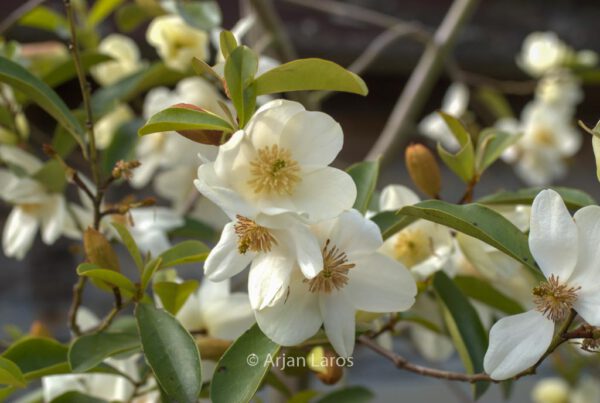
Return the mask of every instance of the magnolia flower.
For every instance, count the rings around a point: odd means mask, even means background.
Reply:
[[[140,59],[140,53],[135,41],[128,37],[120,34],[110,34],[100,42],[98,49],[100,52],[112,58],[112,60],[93,66],[90,70],[92,76],[100,85],[105,86],[115,83],[127,76],[132,74],[141,68],[144,64]]]
[[[163,15],[155,18],[150,24],[146,33],[146,38],[149,44],[155,47],[159,55],[163,60],[167,66],[175,70],[182,71],[188,70],[191,65],[192,58],[196,57],[205,61],[208,57],[208,45],[209,39],[207,33],[197,29],[188,25],[183,18],[177,15]]]
[[[258,110],[245,129],[236,132],[219,150],[215,161],[206,163],[200,166],[195,184],[199,191],[222,208],[231,219],[239,215],[250,218],[260,214],[275,215],[290,213],[298,214],[310,222],[331,218],[352,207],[356,196],[356,187],[351,177],[345,172],[328,166],[342,149],[343,135],[340,125],[324,113],[306,111],[302,105],[293,101],[277,100],[266,104]]]
[[[128,122],[134,118],[134,114],[130,107],[126,104],[119,104],[109,113],[100,118],[95,124],[94,128],[94,132],[97,148],[104,149],[108,147],[111,143],[117,130],[124,124]]]
[[[418,128],[421,133],[427,137],[437,142],[441,143],[443,147],[450,150],[455,150],[459,144],[441,116],[437,112],[433,112],[425,117],[419,124]],[[468,86],[457,82],[450,85],[443,99],[440,110],[456,118],[461,118],[467,111],[469,100],[469,95]]]
[[[450,231],[447,227],[425,220],[419,220],[385,240],[381,249],[382,253],[399,261],[413,273],[417,279],[423,280],[446,265],[453,251],[453,239]],[[418,203],[420,199],[413,191],[406,187],[398,185],[389,185],[382,191],[380,199],[380,211],[394,211],[406,206]]]
[[[148,184],[159,168],[166,168],[172,170],[184,166],[191,172],[196,172],[198,164],[198,153],[206,160],[215,159],[217,147],[195,143],[172,132],[162,132],[144,136],[139,141],[136,150],[137,159],[143,164],[136,170],[131,182],[136,187],[142,187]],[[221,98],[217,91],[205,80],[199,77],[191,77],[180,81],[172,92],[167,87],[159,87],[150,91],[146,97],[144,104],[144,116],[147,120],[153,115],[175,104],[182,103],[193,104],[218,114],[222,112],[218,102]],[[184,196],[176,200],[177,203],[183,203],[193,186],[191,181],[185,188]],[[165,190],[159,185],[156,190],[160,195],[171,194],[169,189]],[[165,179],[156,179],[164,183]],[[183,190],[179,190],[178,195],[182,194]],[[180,172],[177,176],[181,176]]]
[[[158,255],[171,247],[167,234],[167,232],[183,226],[184,220],[180,215],[169,209],[164,207],[146,207],[144,208],[137,208],[130,211],[131,217],[131,223],[128,227],[131,234],[142,253],[150,253],[154,256]]]
[[[0,198],[13,206],[5,224],[2,236],[2,244],[4,255],[21,260],[31,247],[35,239],[35,235],[40,227],[42,240],[45,244],[52,244],[60,237],[63,232],[68,215],[66,202],[63,195],[49,192],[41,183],[31,178],[42,166],[39,160],[27,153],[15,147],[0,146],[0,160],[20,170],[25,176],[19,176],[7,169],[0,169],[0,187],[2,191]]]
[[[489,347],[484,358],[484,368],[493,379],[502,380],[512,377],[536,363],[550,346],[556,323],[564,321],[573,308],[591,326],[600,326],[600,286],[596,280],[598,273],[598,250],[597,245],[600,238],[600,206],[590,206],[580,209],[572,219],[559,194],[552,190],[544,190],[538,194],[533,203],[529,237],[529,245],[533,256],[547,280],[533,289],[533,298],[536,308],[521,314],[506,317],[498,321],[491,329]]]
[[[533,32],[526,37],[523,43],[520,55],[517,58],[517,64],[526,72],[532,76],[538,77],[551,70],[565,65],[568,60],[573,57],[574,51],[567,45],[553,32]]]
[[[176,316],[183,326],[190,331],[196,332],[201,331],[208,337],[224,340],[235,340],[255,322],[247,294],[238,292],[231,293],[229,280],[217,283],[204,279],[198,290],[189,297]],[[209,381],[216,367],[216,363],[208,360],[203,357],[202,362],[202,376],[204,382]]]
[[[399,263],[377,252],[383,243],[378,227],[354,209],[343,213],[335,219],[325,221],[310,227],[322,247],[323,266],[319,274],[311,279],[304,277],[299,269],[292,269],[286,296],[275,305],[255,311],[256,320],[262,331],[275,342],[287,346],[297,345],[315,334],[323,324],[328,338],[339,356],[347,357],[352,354],[355,341],[355,315],[357,310],[372,312],[394,312],[406,310],[412,306],[417,292],[416,284],[408,271]],[[262,281],[267,284],[271,282],[271,277],[287,271],[287,261],[273,261],[269,271],[264,271]],[[251,286],[249,292],[254,292]]]
[[[528,185],[539,186],[546,185],[565,175],[567,170],[566,159],[575,155],[581,145],[581,137],[578,131],[571,123],[571,114],[565,112],[564,108],[556,108],[539,101],[533,101],[524,108],[520,122],[510,118],[502,119],[497,122],[496,128],[515,135],[522,133],[522,135],[516,143],[505,151],[502,157],[506,162],[516,165],[516,172]]]

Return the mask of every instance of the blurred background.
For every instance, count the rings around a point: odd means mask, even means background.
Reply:
[[[600,39],[597,34],[600,8],[596,0],[486,0],[481,2],[458,36],[452,58],[464,77],[477,83],[520,82],[506,95],[516,116],[532,97],[531,80],[517,65],[515,59],[526,36],[533,31],[553,31],[571,47],[600,52]],[[324,57],[345,66],[352,64],[375,38],[400,19],[418,24],[432,33],[440,23],[452,2],[443,0],[365,0],[339,1],[349,7],[327,0],[276,0],[274,4],[280,23],[289,37],[297,57]],[[20,263],[0,255],[0,327],[14,325],[26,330],[33,320],[41,320],[58,335],[67,337],[66,315],[71,299],[71,289],[76,280],[74,269],[79,261],[71,252],[72,242],[64,239],[48,247],[38,239],[31,253]],[[322,102],[322,109],[341,123],[345,134],[345,145],[337,163],[341,167],[363,159],[381,131],[423,50],[423,46],[411,38],[403,37],[390,44],[361,75],[370,89],[368,97],[337,93]],[[395,369],[390,363],[359,349],[356,354],[355,367],[350,373],[348,383],[368,385],[377,395],[377,401],[460,402],[471,401],[468,385],[429,379]],[[569,174],[557,182],[586,191],[598,200],[600,196],[590,138],[585,135],[582,150],[570,160]],[[509,166],[500,161],[486,173],[476,191],[476,196],[502,189],[517,189],[524,186]],[[576,117],[592,127],[600,117],[600,92],[595,85],[584,85],[585,101],[578,106]],[[402,150],[383,171],[380,186],[390,183],[411,184],[406,171]],[[420,113],[422,117],[439,108],[451,80],[443,71]],[[58,39],[46,32],[18,26],[3,33],[6,37],[24,43]],[[229,28],[247,11],[245,1],[220,0],[225,28]],[[449,172],[444,171],[444,196],[451,200],[459,199],[465,186]],[[517,382],[511,402],[528,401],[533,379]],[[145,58],[156,58],[155,51],[144,40],[146,26],[142,25],[133,34]],[[85,304],[101,311],[111,304],[108,298],[89,289]],[[73,104],[79,101],[79,88],[74,81],[57,88],[62,97]],[[0,15],[6,17],[28,2],[21,0],[1,0]],[[493,402],[502,400],[499,388],[495,388],[480,401]],[[445,369],[462,371],[460,361],[456,358],[440,366]],[[419,362],[410,346],[398,345],[397,350]],[[48,0],[43,4],[58,11],[62,11],[62,1]],[[11,207],[0,203],[0,228]],[[409,141],[426,142],[414,126]],[[110,18],[102,28],[107,33],[116,30]],[[474,102],[469,107],[476,110],[481,106]],[[47,118],[40,113],[39,120]]]

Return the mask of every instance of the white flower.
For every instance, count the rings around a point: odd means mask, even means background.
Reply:
[[[546,378],[541,380],[536,383],[531,393],[532,400],[536,403],[569,403],[570,386],[563,378],[552,377],[554,378]]]
[[[560,69],[544,75],[537,84],[535,95],[536,99],[547,105],[564,110],[566,114],[573,114],[576,105],[583,100],[583,92],[581,88],[581,81],[567,70]]]
[[[521,52],[517,59],[517,64],[525,71],[533,77],[538,77],[555,68],[563,66],[573,55],[573,50],[568,46],[553,32],[533,32],[526,37],[522,46]]]
[[[224,340],[235,340],[255,322],[247,294],[239,292],[230,293],[230,282],[226,281],[215,283],[203,278],[201,285],[197,291],[189,297],[176,316],[183,326],[190,331],[204,331],[208,337]],[[209,381],[216,367],[216,363],[202,358],[202,373],[203,381]]]
[[[165,207],[145,207],[131,210],[132,225],[128,226],[130,232],[139,248],[142,253],[151,253],[154,257],[170,248],[171,245],[167,236],[167,232],[182,226],[184,222],[183,218],[175,212]]]
[[[536,363],[549,347],[553,336],[555,322],[564,321],[572,308],[588,323],[593,326],[600,326],[600,284],[597,280],[600,270],[597,263],[600,258],[597,245],[600,240],[600,206],[590,206],[580,209],[572,219],[559,194],[552,190],[544,190],[538,194],[533,203],[529,239],[531,252],[547,280],[533,290],[535,309],[499,320],[491,329],[489,347],[484,359],[484,368],[493,379],[502,380],[516,375]]]
[[[571,123],[572,116],[562,108],[556,108],[539,101],[533,101],[524,108],[520,122],[510,118],[498,120],[496,128],[515,135],[522,133],[521,138],[512,146],[507,149],[502,156],[505,161],[515,165],[516,172],[528,185],[537,186],[546,185],[564,176],[567,170],[566,159],[575,155],[581,145],[581,135]]]
[[[185,71],[190,68],[192,58],[196,57],[205,61],[208,57],[208,45],[209,39],[207,33],[190,26],[179,15],[165,15],[156,17],[150,24],[147,31],[146,36],[148,43],[155,47],[159,55],[168,67],[180,71]]]
[[[129,37],[119,34],[110,34],[99,43],[98,50],[102,53],[109,56],[114,60],[107,61],[92,67],[90,72],[93,78],[102,86],[106,86],[117,82],[125,77],[134,73],[142,67],[144,63],[140,61],[140,52],[135,42]]]
[[[293,269],[290,276],[286,298],[282,299],[274,306],[255,311],[257,322],[263,332],[276,343],[288,346],[296,345],[311,337],[324,325],[326,334],[339,356],[347,357],[352,354],[355,341],[355,315],[357,310],[372,312],[394,312],[406,310],[412,306],[417,290],[415,282],[409,272],[399,263],[377,252],[383,243],[378,227],[355,210],[342,213],[339,217],[314,225],[312,229],[322,248],[324,266],[317,276],[309,280],[304,277],[299,269]],[[271,277],[288,270],[286,261],[274,261],[268,271],[263,272],[263,281],[269,283]],[[250,294],[256,291],[250,286]]]
[[[453,239],[450,231],[447,227],[425,220],[419,220],[385,240],[381,249],[382,253],[400,262],[410,270],[418,280],[423,280],[446,265],[453,251]],[[415,204],[419,202],[419,198],[413,191],[406,187],[398,185],[389,185],[382,191],[380,199],[380,211],[394,211],[406,206]]]
[[[259,214],[276,215],[290,212],[299,214],[310,222],[331,218],[352,207],[356,196],[356,187],[350,176],[343,171],[328,166],[342,149],[343,135],[340,125],[324,113],[306,111],[302,105],[293,101],[276,100],[266,104],[258,110],[245,129],[236,132],[228,142],[220,147],[215,161],[201,165],[198,170],[198,179],[194,182],[199,191],[222,208],[232,219],[238,215],[254,217]]]
[[[8,170],[0,169],[0,187],[2,191],[0,198],[14,207],[7,218],[2,235],[2,244],[4,255],[21,260],[32,246],[37,232],[40,227],[42,240],[45,244],[52,244],[60,237],[64,230],[68,215],[65,198],[62,194],[51,193],[39,182],[27,176],[19,176]],[[34,157],[15,147],[0,146],[0,160],[21,170],[24,175],[33,175],[40,169],[41,163]]]
[[[421,133],[427,137],[437,142],[441,143],[443,147],[449,150],[455,150],[459,144],[441,116],[437,112],[433,112],[425,117],[419,124],[418,128]],[[469,91],[466,85],[457,82],[450,85],[444,97],[440,110],[458,119],[466,113],[469,101]]]
[[[105,149],[110,145],[116,132],[121,126],[134,118],[133,110],[126,104],[119,104],[109,113],[100,118],[95,124],[94,129],[94,133],[96,141],[96,145],[98,149]]]

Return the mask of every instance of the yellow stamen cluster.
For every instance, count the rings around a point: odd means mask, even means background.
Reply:
[[[423,261],[433,253],[433,243],[431,238],[422,230],[409,228],[402,231],[396,236],[393,249],[395,258],[409,268]]]
[[[237,214],[236,219],[236,223],[234,226],[234,230],[238,237],[238,249],[241,254],[245,254],[249,250],[253,252],[269,252],[273,245],[277,245],[277,242],[268,229],[259,225],[254,221],[246,217]]]
[[[253,178],[247,182],[253,188],[255,193],[273,194],[282,196],[292,194],[296,185],[300,182],[301,178],[299,175],[300,171],[300,167],[297,161],[293,160],[290,151],[277,145],[273,145],[270,147],[267,146],[258,150],[256,159],[250,163],[250,173]]]
[[[533,135],[534,142],[540,145],[548,146],[552,146],[555,144],[555,140],[553,135],[549,128],[540,128],[534,132]]]
[[[551,275],[546,282],[543,282],[533,289],[534,301],[537,310],[542,313],[548,318],[555,322],[559,322],[567,318],[573,306],[577,299],[577,293],[581,287],[574,287],[560,283],[558,276]]]
[[[323,269],[317,276],[309,280],[307,279],[303,281],[308,283],[310,292],[320,292],[329,293],[335,289],[338,290],[344,287],[348,282],[348,274],[349,270],[356,266],[352,263],[348,263],[348,259],[346,253],[340,250],[335,246],[330,246],[330,240],[327,240],[322,250],[324,265]]]

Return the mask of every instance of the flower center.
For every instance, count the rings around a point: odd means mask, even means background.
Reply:
[[[248,181],[248,184],[253,187],[255,193],[261,193],[283,195],[291,195],[296,185],[302,179],[299,175],[300,169],[298,162],[292,159],[290,151],[277,145],[273,145],[270,147],[267,146],[258,150],[258,155],[256,159],[250,163],[251,167],[250,172],[252,179]]]
[[[26,213],[30,215],[34,215],[40,212],[42,206],[41,204],[33,203],[22,203],[24,204],[19,204],[19,207]]]
[[[409,268],[423,261],[431,255],[433,251],[432,239],[424,231],[417,229],[405,229],[397,235],[394,245],[394,254],[395,258]]]
[[[551,275],[546,282],[543,282],[533,289],[534,301],[537,310],[545,315],[549,319],[558,322],[566,319],[569,313],[577,299],[577,293],[581,287],[571,287],[566,284],[560,283],[558,276]]]
[[[241,254],[245,254],[249,250],[253,252],[269,252],[273,245],[277,245],[277,241],[271,234],[267,228],[259,225],[254,221],[246,217],[237,214],[236,218],[237,220],[234,229],[238,237],[238,250]]]
[[[322,250],[324,265],[323,270],[317,276],[312,279],[306,279],[303,281],[308,283],[310,292],[320,292],[329,293],[335,289],[338,290],[344,287],[348,281],[348,271],[356,265],[348,262],[347,254],[341,251],[334,245],[330,246],[330,241],[328,238]]]
[[[551,146],[555,144],[554,136],[553,136],[551,131],[549,129],[545,128],[539,128],[534,132],[533,136],[534,142],[540,145],[549,146]]]

